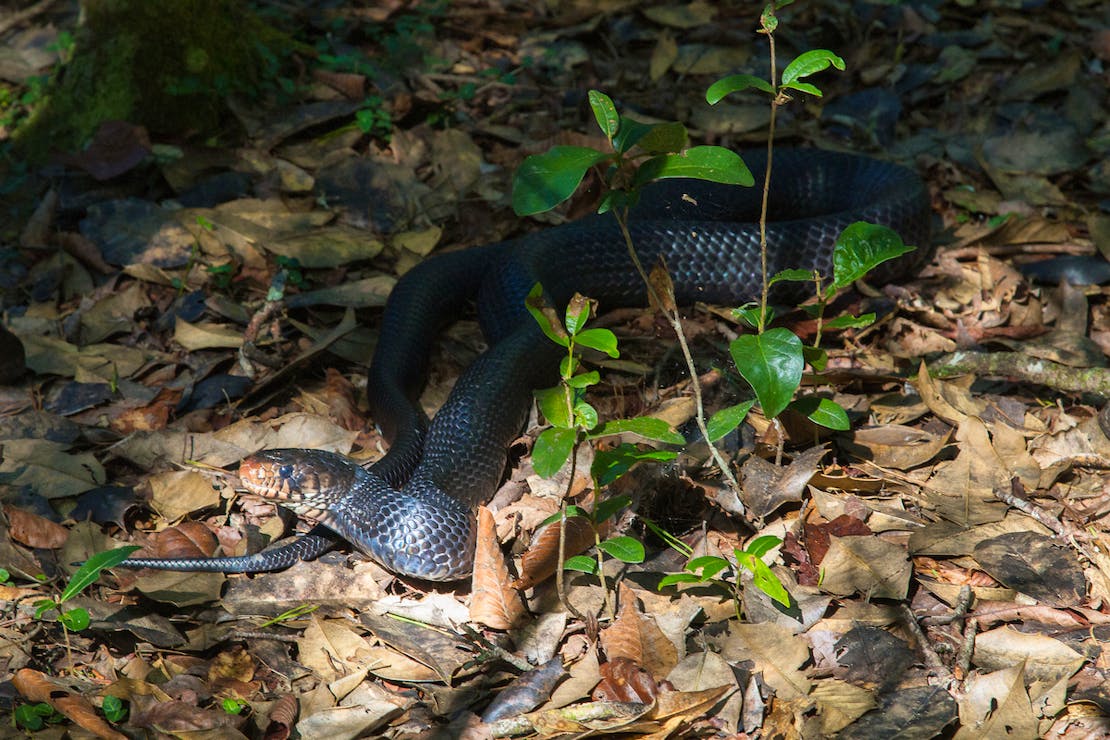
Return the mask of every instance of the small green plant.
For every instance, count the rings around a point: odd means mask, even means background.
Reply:
[[[220,705],[225,713],[233,715],[240,715],[248,705],[244,700],[233,697],[225,697],[220,700]]]
[[[318,609],[320,605],[301,605],[284,612],[262,623],[258,628],[263,628],[288,621],[295,620],[312,613]]]
[[[360,109],[355,114],[357,127],[364,133],[388,141],[392,133],[393,127],[393,122],[389,111],[385,108],[383,99],[376,95],[370,95],[365,98]]]
[[[59,713],[48,703],[42,702],[34,704],[24,704],[16,707],[13,713],[14,724],[19,728],[33,732],[43,729],[48,724],[55,724],[64,721],[64,716]]]
[[[791,608],[791,598],[781,581],[762,559],[766,553],[783,543],[777,536],[765,535],[756,538],[745,549],[735,548],[734,555],[737,567],[750,571],[753,576],[753,584],[761,591],[785,608]],[[677,584],[712,584],[731,592],[736,605],[738,619],[740,618],[741,590],[740,579],[723,577],[733,566],[726,558],[715,556],[702,556],[690,559],[685,568],[686,572],[670,574],[663,577],[658,585],[659,590]],[[693,553],[684,543],[671,537],[667,541],[680,545],[680,551],[688,556]]]
[[[128,716],[129,709],[119,697],[108,695],[103,698],[102,702],[101,709],[107,719],[113,723],[118,723],[124,720]]]
[[[802,79],[832,67],[843,71],[845,61],[827,49],[806,50],[783,68],[781,82],[776,83],[777,70],[775,33],[779,22],[776,11],[794,0],[777,0],[765,6],[760,19],[760,32],[767,36],[770,53],[770,81],[746,74],[731,75],[716,82],[707,90],[706,99],[712,106],[730,94],[752,89],[771,96],[771,114],[767,139],[767,156],[759,227],[760,231],[762,289],[760,301],[737,309],[736,316],[757,332],[739,337],[730,344],[730,352],[740,374],[751,385],[765,417],[774,420],[789,406],[818,425],[842,431],[850,427],[845,409],[829,399],[813,397],[796,398],[806,363],[819,372],[827,365],[827,354],[819,347],[823,328],[864,327],[874,320],[874,314],[841,317],[825,323],[824,309],[838,291],[858,280],[879,264],[910,251],[896,232],[884,226],[859,222],[849,225],[836,241],[833,256],[834,273],[831,283],[824,287],[821,274],[808,270],[787,270],[769,277],[767,262],[767,204],[772,172],[774,135],[778,108],[790,100],[791,91],[822,97],[822,90]],[[774,316],[768,301],[771,286],[784,281],[811,281],[815,284],[815,302],[802,307],[817,319],[816,338],[811,346],[804,346],[799,337],[786,328],[766,328]],[[713,443],[739,426],[752,406],[749,401],[717,411],[708,424],[707,438]]]
[[[62,625],[68,653],[69,647],[69,631],[81,631],[89,627],[90,619],[88,611],[82,608],[64,609],[63,605],[97,581],[102,571],[116,566],[140,548],[136,546],[127,546],[97,553],[92,556],[76,570],[59,596],[35,602],[35,618],[42,620],[51,612],[57,612],[57,621]]]
[[[577,294],[568,302],[563,322],[544,301],[542,287],[538,284],[532,288],[525,304],[547,337],[567,351],[560,363],[560,382],[558,386],[535,391],[538,404],[550,426],[539,435],[533,448],[533,466],[539,475],[550,478],[571,460],[578,445],[605,437],[628,433],[664,443],[682,445],[685,440],[664,421],[649,416],[600,423],[597,411],[586,399],[586,390],[601,380],[597,370],[581,370],[580,348],[594,349],[614,358],[619,356],[616,337],[609,329],[585,328],[595,307],[589,299]],[[597,502],[592,511],[576,506],[568,506],[547,520],[553,522],[568,517],[583,517],[593,529],[597,557],[575,556],[564,561],[565,569],[597,574],[603,579],[603,558],[607,555],[627,563],[641,563],[646,555],[643,544],[630,536],[602,537],[604,525],[632,502],[625,496],[618,496]],[[639,460],[671,460],[677,454],[668,450],[642,450],[626,442],[611,450],[597,452],[591,469],[595,492],[612,482]]]

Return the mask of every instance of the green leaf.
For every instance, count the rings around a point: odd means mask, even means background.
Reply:
[[[750,562],[744,564],[753,572],[753,583],[757,588],[775,601],[786,607],[790,607],[791,601],[789,594],[778,577],[771,570],[768,565],[758,558],[751,558]]]
[[[76,632],[82,631],[88,627],[90,623],[90,616],[87,610],[83,608],[75,608],[59,613],[59,620],[68,630]]]
[[[572,504],[565,507],[566,515],[567,519],[578,517],[590,519],[592,514],[581,507]],[[563,511],[558,511],[546,518],[540,523],[539,528],[553,523],[560,522],[563,516]]]
[[[10,579],[10,575],[9,571],[3,568],[0,568],[0,584],[6,584]]]
[[[619,536],[602,541],[598,546],[603,552],[618,560],[627,563],[643,563],[646,554],[643,544],[634,538],[627,536]]]
[[[813,270],[795,269],[789,269],[781,271],[770,278],[768,285],[770,286],[782,281],[801,282],[813,282],[815,278],[815,273]]]
[[[661,590],[666,587],[681,583],[699,583],[703,580],[698,576],[691,573],[674,573],[663,576],[657,586],[657,590]]]
[[[831,429],[843,431],[850,428],[850,423],[845,410],[841,406],[830,399],[813,396],[809,396],[795,401],[792,406],[795,410],[804,415],[816,424]]]
[[[599,421],[598,414],[594,407],[584,400],[580,400],[574,404],[574,412],[576,425],[580,428],[587,431],[591,430],[597,426]]]
[[[712,84],[706,91],[706,100],[710,105],[714,105],[729,94],[742,91],[749,88],[753,88],[774,96],[775,91],[771,84],[760,78],[745,74],[736,74],[721,79]]]
[[[596,574],[598,570],[598,564],[595,558],[583,555],[578,555],[568,558],[564,563],[563,569],[591,574]]]
[[[685,444],[685,438],[677,432],[664,420],[652,417],[636,417],[631,419],[620,419],[607,422],[598,429],[587,435],[587,439],[593,439],[620,434],[629,433],[638,435],[646,439],[677,445]]]
[[[571,387],[577,389],[583,389],[598,383],[600,379],[599,371],[588,371],[568,378],[564,381]]]
[[[580,294],[576,293],[568,303],[565,312],[565,317],[564,322],[567,332],[572,336],[576,335],[584,326],[589,319],[592,312],[592,308],[593,302]]]
[[[834,247],[833,259],[834,279],[829,289],[830,296],[836,290],[847,286],[859,279],[876,266],[884,262],[898,257],[914,249],[914,247],[905,245],[901,237],[891,229],[885,226],[863,222],[855,222],[844,229],[838,238]]]
[[[567,461],[572,453],[576,438],[576,430],[572,429],[550,428],[545,430],[538,436],[532,451],[532,463],[537,474],[545,478],[549,478],[555,475]]]
[[[649,131],[638,141],[640,148],[650,154],[660,154],[680,152],[688,146],[689,140],[687,129],[681,122],[667,122],[651,126]]]
[[[43,716],[49,716],[49,711],[45,715],[41,708],[44,707],[48,710],[53,711],[48,703],[40,703],[38,704],[24,704],[15,708],[13,716],[17,725],[27,730],[34,731],[38,731],[44,727],[44,723]]]
[[[619,351],[617,345],[617,338],[611,330],[602,328],[592,328],[579,332],[575,337],[575,344],[603,352],[613,358],[619,357]]]
[[[793,82],[782,85],[783,89],[789,89],[794,90],[818,97],[823,97],[823,93],[819,88],[812,84],[807,82]]]
[[[34,619],[41,620],[46,613],[55,608],[57,608],[57,603],[50,599],[42,599],[37,601],[33,604],[35,608]]]
[[[743,551],[757,558],[761,558],[775,548],[782,544],[783,540],[777,536],[771,535],[763,535],[754,539]]]
[[[737,319],[752,328],[759,328],[760,305],[757,303],[751,303],[732,310],[733,314]],[[775,312],[772,306],[768,306],[766,311],[765,318],[766,323],[770,323],[775,317]]]
[[[612,140],[620,128],[620,118],[613,102],[606,94],[596,90],[588,90],[588,100],[600,128],[607,139]]]
[[[754,185],[754,177],[739,155],[727,148],[715,146],[699,146],[691,148],[680,154],[668,154],[655,156],[643,162],[633,178],[634,187],[656,180],[671,178],[693,178],[725,184],[748,186]]]
[[[704,581],[712,579],[719,573],[730,567],[730,563],[724,558],[717,556],[702,556],[690,560],[685,567],[687,571],[695,572],[700,570],[700,580]]]
[[[512,202],[514,210],[518,215],[525,216],[547,211],[570,197],[577,188],[589,168],[612,156],[588,147],[568,146],[557,146],[545,153],[527,157],[514,174]]]
[[[842,58],[827,49],[816,49],[802,53],[787,65],[781,75],[781,84],[785,86],[799,79],[827,69],[830,65],[841,71],[845,70],[845,64]]]
[[[221,708],[228,714],[237,715],[241,713],[245,707],[245,703],[238,699],[231,697],[226,697],[221,700]]]
[[[545,301],[541,283],[535,283],[531,289],[525,301],[525,306],[546,336],[555,343],[564,347],[569,347],[569,339],[563,327],[557,326],[548,310],[548,305]]]
[[[765,416],[773,419],[787,406],[800,384],[804,364],[802,344],[798,337],[785,328],[774,328],[760,335],[742,335],[730,343],[730,351],[740,373],[753,388]]]
[[[622,116],[620,120],[620,127],[616,136],[612,141],[614,148],[622,154],[626,153],[645,138],[651,131],[653,125]]]
[[[715,442],[728,434],[741,424],[756,401],[750,400],[720,410],[713,415],[706,424],[710,442]]]
[[[875,322],[876,315],[873,311],[856,317],[849,314],[845,314],[825,322],[824,326],[829,329],[854,328],[863,328],[869,326]]]
[[[96,553],[83,563],[73,575],[59,598],[59,603],[63,603],[77,595],[98,579],[102,570],[114,567],[126,559],[134,552],[142,548],[135,546],[125,546],[111,550]]]
[[[645,461],[666,462],[677,458],[677,453],[669,450],[640,450],[634,444],[624,443],[612,449],[598,451],[591,466],[591,474],[598,482],[602,486],[608,485],[621,477],[637,462]]]
[[[540,409],[548,423],[557,428],[570,429],[574,426],[567,403],[566,390],[561,386],[556,386],[551,388],[534,390],[534,394]]]
[[[807,345],[803,347],[803,356],[806,362],[813,367],[814,371],[821,372],[826,368],[828,361],[828,355],[826,351],[818,347],[814,347]]]
[[[599,523],[606,521],[618,512],[628,507],[632,502],[631,497],[624,495],[618,495],[604,500],[597,506],[594,515],[594,522]]]

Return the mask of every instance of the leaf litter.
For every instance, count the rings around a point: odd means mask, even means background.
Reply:
[[[23,705],[42,703],[95,736],[204,730],[222,737],[486,735],[752,736],[1090,736],[1110,732],[1104,656],[1110,577],[1106,528],[1110,459],[1110,330],[1105,265],[1110,249],[1106,196],[1105,10],[1095,3],[951,5],[829,3],[788,13],[780,41],[795,53],[809,29],[824,28],[833,51],[850,51],[847,77],[831,79],[806,114],[787,108],[779,130],[786,140],[874,151],[914,164],[927,178],[945,242],[921,275],[864,295],[883,317],[873,328],[833,334],[825,390],[852,413],[853,430],[826,438],[800,418],[775,425],[757,415],[731,447],[745,483],[739,500],[711,474],[696,443],[670,468],[638,472],[625,484],[640,516],[670,532],[694,554],[726,557],[764,533],[784,541],[765,558],[793,598],[790,610],[769,599],[742,570],[740,603],[714,582],[656,590],[658,579],[686,564],[630,516],[615,526],[649,544],[644,564],[603,570],[617,606],[610,616],[597,578],[568,572],[561,602],[550,577],[558,558],[591,546],[592,529],[539,528],[568,486],[582,499],[590,481],[541,482],[520,445],[500,510],[484,516],[474,586],[425,590],[344,552],[257,577],[114,571],[74,604],[91,613],[89,628],[63,635],[59,623],[34,619],[34,602],[58,593],[78,562],[124,543],[167,557],[251,552],[304,525],[240,494],[224,469],[262,447],[310,446],[374,460],[385,447],[361,406],[377,311],[397,277],[439,248],[490,242],[522,230],[508,208],[511,169],[550,144],[589,144],[579,90],[605,88],[642,117],[691,121],[702,136],[737,148],[759,145],[766,106],[700,104],[708,82],[741,69],[761,74],[766,54],[749,11],[706,3],[548,2],[546,12],[459,1],[436,13],[417,2],[390,2],[363,20],[351,11],[298,10],[318,30],[328,14],[352,59],[404,59],[399,69],[317,69],[299,104],[233,109],[248,136],[236,146],[183,144],[128,121],[105,121],[85,148],[57,160],[70,177],[62,187],[29,177],[24,215],[6,231],[22,248],[2,286],[6,326],[21,342],[27,367],[4,368],[0,390],[1,595],[0,676]],[[651,412],[680,427],[692,413],[667,328],[646,311],[607,316],[626,351],[596,395],[613,417]],[[23,89],[57,60],[42,40],[76,23],[66,10],[38,10],[1,32],[11,52],[0,59],[3,90]],[[431,413],[482,345],[473,323],[462,322],[436,346],[425,404]],[[704,368],[725,366],[720,341],[736,334],[727,313],[695,309],[685,320]],[[719,407],[734,403],[733,378],[712,371],[712,395]],[[109,724],[104,697],[124,698],[130,714]],[[740,501],[760,519],[756,532],[729,515]],[[389,124],[364,134],[351,117]],[[780,442],[787,445],[786,466],[772,464]],[[804,335],[805,318],[785,318]]]

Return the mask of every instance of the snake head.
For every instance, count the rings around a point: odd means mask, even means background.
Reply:
[[[239,473],[242,484],[249,492],[281,503],[299,514],[321,520],[330,505],[348,495],[362,470],[358,464],[346,457],[333,452],[305,449],[277,449],[258,452],[244,459],[240,464]]]

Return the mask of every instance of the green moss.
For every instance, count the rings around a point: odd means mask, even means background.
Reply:
[[[274,61],[289,44],[288,38],[251,13],[247,4],[232,0],[176,0],[164,3],[145,0],[85,0],[85,25],[80,29],[70,62],[56,75],[44,104],[16,135],[16,142],[35,159],[50,151],[78,149],[104,120],[121,119],[144,125],[153,133],[181,135],[213,131],[225,119],[227,95],[257,96],[275,76]]]

